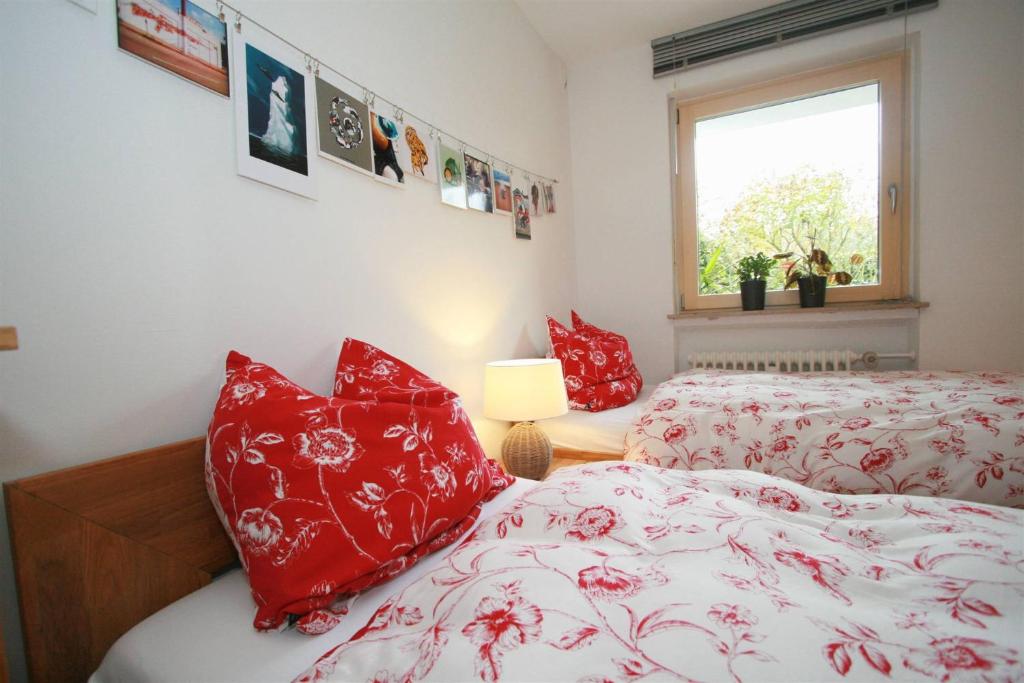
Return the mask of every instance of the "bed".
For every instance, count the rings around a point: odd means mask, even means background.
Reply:
[[[322,636],[313,637],[290,630],[269,633],[256,631],[252,626],[254,609],[246,576],[240,568],[232,569],[208,585],[161,610],[140,623],[119,639],[107,653],[98,669],[89,679],[90,683],[175,683],[181,681],[206,681],[250,683],[291,680],[300,674],[325,650],[347,640],[368,621],[393,591],[400,590],[440,565],[444,555],[442,551],[426,557],[407,571],[387,583],[360,594],[348,603],[348,612],[338,626]],[[537,483],[521,479],[484,506],[478,524],[496,513]]]
[[[625,438],[625,460],[687,470],[716,468],[745,469],[776,475],[817,489],[840,493],[901,493],[944,497],[1009,506],[1024,506],[1024,377],[1011,373],[926,372],[754,373],[716,370],[685,371],[655,388]]]
[[[1021,679],[1020,635],[1024,622],[1024,512],[942,499],[892,495],[848,496],[821,493],[762,473],[721,470],[682,473],[637,464],[599,463],[558,471],[484,524],[436,569],[394,594],[352,639],[325,653],[298,681],[689,680],[777,681],[874,680],[1007,681]]]
[[[356,598],[339,627],[321,636],[252,630],[252,604],[243,575],[221,553],[225,540],[202,485],[202,441],[195,440],[13,483],[7,489],[30,666],[34,680],[121,680],[380,680],[636,680],[870,680],[1020,680],[1020,635],[1024,610],[1024,511],[943,499],[896,495],[852,496],[823,493],[763,473],[722,470],[676,472],[638,463],[606,462],[562,469],[541,483],[521,481],[486,506],[486,517],[462,544],[433,554],[408,572]],[[229,569],[191,587],[160,566],[159,561]],[[133,496],[115,513],[108,496],[117,471]]]
[[[655,387],[645,388],[634,404],[598,413],[578,411],[540,423],[555,447],[555,466],[615,458],[685,470],[721,468],[762,471],[818,489],[840,493],[902,493],[948,497],[1017,507],[1024,506],[1024,377],[1012,373],[925,372],[880,372],[770,373],[703,369],[686,371]]]
[[[625,406],[598,412],[570,410],[566,415],[539,421],[538,424],[549,438],[555,451],[554,458],[568,460],[613,460],[622,458],[626,434],[645,405],[647,400],[654,391],[655,387],[644,387],[633,402]]]

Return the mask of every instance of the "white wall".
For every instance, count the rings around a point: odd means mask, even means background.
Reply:
[[[560,179],[558,215],[535,222],[532,242],[514,240],[511,219],[444,207],[434,186],[412,179],[398,190],[320,159],[320,201],[313,202],[239,177],[235,173],[232,103],[117,50],[112,1],[100,0],[98,17],[62,0],[0,4],[0,324],[17,324],[22,349],[0,355],[0,481],[203,434],[220,383],[225,352],[233,347],[269,363],[313,390],[328,392],[340,342],[348,334],[380,345],[438,378],[464,396],[471,414],[479,414],[484,361],[543,353],[547,344],[543,314],[568,310],[575,294],[567,108],[563,67],[511,3],[241,3],[243,10],[417,114],[504,158]],[[4,520],[0,519],[0,610],[16,682],[24,677]],[[498,425],[478,422],[490,453],[502,435]]]
[[[891,320],[863,321],[826,326],[815,320],[801,327],[673,326],[664,316],[674,310],[669,97],[673,92],[685,97],[718,91],[827,64],[842,63],[903,44],[903,23],[890,21],[710,65],[673,77],[651,79],[651,48],[645,43],[570,66],[569,80],[579,305],[594,321],[631,334],[635,353],[649,383],[669,375],[690,350],[769,348],[842,348],[864,344],[882,351],[919,350],[922,368],[1024,368],[1024,299],[1015,278],[1024,254],[1024,4],[1017,0],[942,0],[938,8],[908,18],[915,48],[913,107],[916,111],[914,171],[916,191],[912,279],[914,294],[932,305],[916,320],[895,325]]]

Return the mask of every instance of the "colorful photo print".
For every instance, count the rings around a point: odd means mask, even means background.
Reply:
[[[399,124],[403,132],[402,139],[404,143],[400,147],[400,163],[410,176],[436,184],[438,178],[436,153],[430,135],[431,129],[425,124],[406,115],[405,120]]]
[[[438,176],[442,203],[455,207],[463,209],[467,208],[465,181],[465,167],[463,155],[460,151],[450,148],[439,139],[437,144]]]
[[[551,214],[556,214],[554,187],[553,183],[543,183],[544,205],[546,213]]]
[[[493,214],[493,194],[490,164],[467,153],[465,157],[467,204],[469,208]]]
[[[226,24],[215,15],[187,0],[116,0],[117,32],[119,48],[170,72],[224,96],[229,96],[229,68]]]
[[[373,159],[374,172],[376,176],[394,183],[404,183],[406,174],[399,161],[401,143],[401,135],[399,124],[394,120],[378,113],[371,112]]]
[[[311,198],[315,197],[315,164],[310,164],[309,153],[316,145],[313,135],[315,105],[313,87],[302,73],[301,58],[281,56],[289,53],[287,47],[254,31],[244,34],[233,32],[233,71],[238,76],[234,80],[237,156],[239,174]]]
[[[513,191],[512,195],[514,210],[514,222],[516,238],[530,240],[531,236],[530,200],[525,190],[517,187]]]
[[[537,218],[542,215],[541,198],[542,193],[540,181],[533,180],[529,184],[529,195],[531,216]]]
[[[511,215],[513,208],[511,179],[509,174],[494,167],[492,172],[493,180],[494,202],[494,213],[506,215]]]
[[[328,159],[355,167],[368,173],[373,173],[369,109],[362,101],[318,77],[314,80],[316,84],[316,116],[320,155]]]

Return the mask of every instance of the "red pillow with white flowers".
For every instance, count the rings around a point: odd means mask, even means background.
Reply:
[[[368,343],[346,337],[339,356],[334,387],[334,396],[356,400],[374,399],[380,401],[398,402],[419,405],[434,406],[460,401],[456,394],[420,371],[401,360]]]
[[[570,330],[549,316],[547,320],[553,357],[561,360],[570,407],[574,409],[595,412],[626,405],[635,399],[642,383],[625,340],[618,335],[618,339]]]
[[[453,542],[472,527],[483,503],[510,483],[484,455],[467,420],[451,420],[457,412],[448,404],[429,407],[374,401],[356,401],[318,396],[294,384],[273,369],[232,351],[227,358],[227,376],[208,431],[206,477],[210,497],[237,549],[257,605],[254,627],[271,630],[289,621],[305,633],[322,633],[338,623],[342,598],[386,580],[413,565],[421,557]]]
[[[626,359],[630,366],[625,378],[629,382],[636,385],[637,394],[643,388],[643,379],[636,366],[626,337],[617,333],[597,327],[584,321],[573,309],[571,315],[574,331],[592,337],[596,337],[611,341],[620,343],[625,347]]]

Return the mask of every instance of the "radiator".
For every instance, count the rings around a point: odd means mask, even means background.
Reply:
[[[708,368],[757,372],[832,372],[853,370],[855,365],[859,363],[862,369],[876,369],[880,359],[915,359],[915,353],[879,353],[872,351],[857,353],[850,350],[807,350],[801,351],[700,352],[688,354],[690,369]]]

